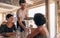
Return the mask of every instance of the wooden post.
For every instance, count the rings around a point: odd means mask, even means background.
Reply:
[[[46,17],[47,21],[46,25],[49,32],[49,0],[45,0],[46,10]]]
[[[2,13],[2,23],[4,20],[4,13]]]
[[[59,19],[58,14],[60,11],[58,7],[59,7],[59,4],[58,3],[60,0],[55,0],[55,21],[56,19],[55,26],[55,38],[59,38],[56,36],[59,36],[58,32],[60,29],[58,31],[59,23],[58,24]]]

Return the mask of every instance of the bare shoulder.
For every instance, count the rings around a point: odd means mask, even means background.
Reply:
[[[39,32],[43,35],[46,35],[45,26],[44,28],[43,26],[39,28]]]
[[[48,36],[49,38],[49,34],[47,28],[44,26],[40,28],[39,29],[40,34],[47,38]]]

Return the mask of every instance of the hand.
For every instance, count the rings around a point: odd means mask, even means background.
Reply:
[[[9,35],[13,35],[17,33],[14,32],[10,32],[5,34]]]
[[[23,29],[27,32],[29,32],[29,29],[27,28]]]
[[[30,34],[26,37],[28,38],[32,38]]]

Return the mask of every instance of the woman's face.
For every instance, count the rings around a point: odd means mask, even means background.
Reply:
[[[9,22],[13,22],[13,16],[12,16],[8,18],[7,21]]]

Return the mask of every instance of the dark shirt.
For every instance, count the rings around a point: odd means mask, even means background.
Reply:
[[[1,32],[1,25],[0,27],[0,34]]]
[[[19,28],[20,32],[23,32],[24,30],[20,25],[18,21],[17,22],[17,28]],[[25,21],[22,21],[23,25],[26,26]]]
[[[1,27],[1,31],[4,32],[12,32],[16,30],[14,23],[13,26],[10,28],[7,27],[7,24],[2,24]]]

